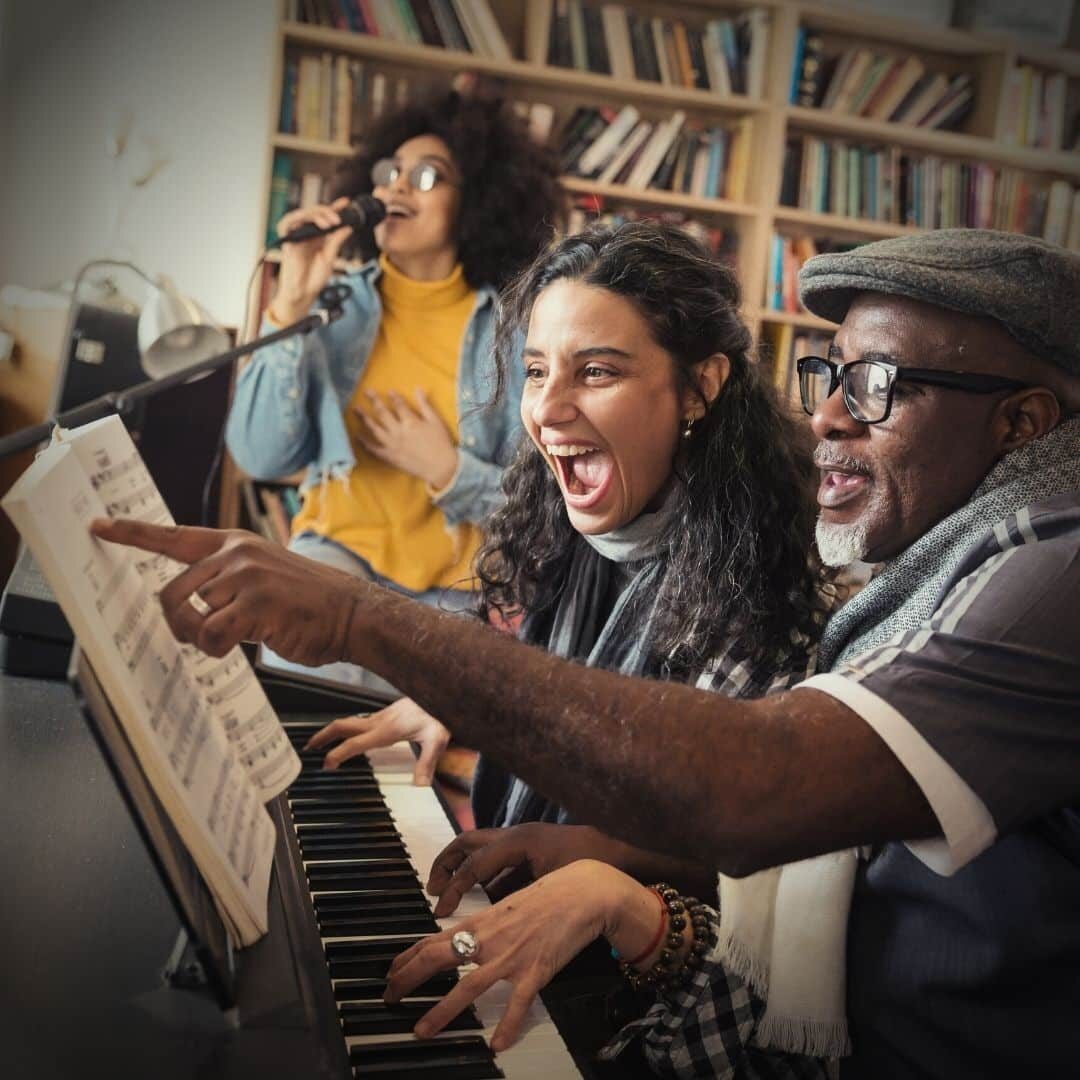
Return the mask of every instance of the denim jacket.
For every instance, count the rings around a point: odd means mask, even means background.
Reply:
[[[258,350],[239,377],[226,428],[226,445],[239,466],[256,479],[274,479],[307,466],[304,490],[331,477],[347,477],[356,460],[343,417],[363,373],[376,338],[382,311],[377,284],[381,271],[375,259],[340,279],[352,289],[342,318],[303,337],[293,337]],[[497,294],[491,287],[481,287],[466,329],[458,368],[457,399],[459,429],[458,468],[449,485],[434,500],[450,525],[480,521],[502,503],[501,472],[515,449],[520,433],[519,405],[524,376],[519,364],[512,364],[505,393],[498,405],[486,407],[494,390],[495,369],[491,354]],[[274,328],[266,323],[264,333]]]

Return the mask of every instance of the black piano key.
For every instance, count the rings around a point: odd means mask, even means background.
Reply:
[[[392,1076],[400,1080],[487,1080],[504,1076],[495,1063],[493,1054],[482,1038],[475,1036],[455,1036],[450,1038],[427,1041],[414,1040],[354,1047],[350,1049],[350,1060],[357,1078],[379,1075]]]
[[[397,860],[372,860],[367,862],[345,863],[313,863],[305,867],[311,893],[351,891],[361,891],[367,889],[420,888],[420,883],[410,865]]]
[[[394,857],[405,857],[407,848],[399,841],[385,840],[370,841],[350,840],[337,842],[325,841],[301,843],[301,852],[305,861],[312,862],[323,860],[368,859]]]
[[[384,978],[338,979],[333,986],[335,1000],[344,1001],[382,1000],[388,983]],[[441,998],[451,991],[458,981],[456,971],[437,974],[415,988],[410,993],[410,997],[424,997]]]
[[[385,980],[390,966],[395,958],[422,938],[418,936],[397,936],[365,941],[325,942],[324,948],[331,979],[374,979]]]
[[[380,794],[356,793],[345,790],[289,793],[288,800],[292,808],[330,807],[334,808],[354,806],[367,808],[376,807],[389,813],[387,806]]]
[[[397,913],[393,914],[362,916],[339,916],[319,921],[319,932],[323,938],[346,937],[381,937],[392,933],[411,932],[422,934],[438,933],[439,927],[430,913]]]
[[[359,1036],[381,1034],[410,1034],[419,1019],[434,1006],[434,1001],[418,1002],[406,1000],[390,1006],[378,1000],[343,1004],[339,1006],[339,1017],[346,1036]],[[444,1030],[467,1031],[482,1030],[483,1026],[472,1008],[468,1008],[447,1023]]]
[[[403,890],[371,890],[314,897],[316,916],[355,913],[429,910],[426,898],[419,889],[407,889]]]
[[[379,843],[389,841],[395,843],[405,843],[400,834],[394,826],[379,822],[359,821],[326,825],[306,824],[296,826],[296,839],[301,847],[307,843]]]
[[[324,773],[324,763],[326,755],[330,747],[313,750],[297,750],[297,755],[305,769],[312,773]],[[368,761],[362,757],[354,757],[342,762],[334,772],[343,775],[351,774],[362,776],[374,776],[374,770]]]
[[[314,775],[298,778],[288,789],[289,796],[346,792],[369,796],[376,795],[382,798],[381,792],[377,782],[363,778],[356,778],[331,774],[325,776],[321,775]]]
[[[332,824],[304,823],[296,825],[295,832],[299,840],[339,840],[346,843],[349,839],[366,840],[393,839],[402,840],[400,834],[393,824],[362,821]]]
[[[298,823],[308,822],[326,824],[366,821],[380,821],[386,823],[394,821],[391,813],[384,807],[352,806],[344,804],[339,806],[291,806],[293,819]]]
[[[347,808],[351,806],[366,809],[378,809],[392,816],[392,812],[382,798],[375,793],[345,790],[337,791],[327,791],[317,790],[297,792],[290,790],[286,795],[291,808],[309,808],[318,806],[332,808]]]
[[[340,784],[348,783],[378,787],[378,782],[373,772],[362,767],[349,768],[345,766],[329,770],[322,767],[320,762],[319,767],[302,771],[293,782],[294,786],[298,784],[312,784],[317,783]]]

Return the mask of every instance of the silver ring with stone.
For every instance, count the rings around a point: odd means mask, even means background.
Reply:
[[[188,599],[190,604],[201,615],[205,617],[212,613],[214,609],[197,591],[191,593]]]
[[[471,961],[475,959],[479,951],[479,944],[475,936],[467,930],[459,930],[453,934],[450,942],[452,950],[458,958],[464,961]]]

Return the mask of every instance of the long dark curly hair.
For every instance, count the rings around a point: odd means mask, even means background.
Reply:
[[[556,159],[550,151],[530,139],[524,123],[503,104],[450,93],[390,113],[373,127],[360,150],[343,165],[331,188],[331,197],[354,196],[372,191],[370,172],[375,160],[392,157],[403,142],[422,135],[434,135],[446,142],[462,180],[456,242],[466,281],[474,288],[489,286],[501,288],[549,242],[561,219],[563,206]],[[367,259],[377,252],[372,231],[359,232],[348,254]]]
[[[681,386],[693,386],[693,366],[719,352],[730,360],[730,377],[680,448],[674,469],[681,480],[662,540],[668,556],[657,611],[662,612],[652,658],[671,673],[697,674],[732,640],[752,661],[781,663],[792,651],[794,633],[816,641],[825,615],[821,571],[813,551],[813,473],[806,434],[780,406],[752,357],[752,337],[738,315],[740,295],[735,275],[678,227],[642,221],[566,237],[537,258],[504,294],[495,336],[500,393],[506,384],[507,365],[520,362],[521,337],[539,292],[559,278],[605,288],[631,301],[650,324],[655,341],[673,357]],[[525,437],[503,479],[506,502],[485,524],[485,541],[477,557],[481,613],[505,617],[521,612],[537,614],[554,608],[566,580],[577,534],[570,523],[559,486],[541,452]]]

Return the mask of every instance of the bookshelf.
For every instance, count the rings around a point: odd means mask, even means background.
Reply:
[[[933,155],[948,163],[984,165],[1042,191],[1054,184],[1072,193],[1072,217],[1080,213],[1080,152],[1073,148],[1080,105],[1080,49],[1027,45],[1016,39],[798,0],[690,0],[681,4],[636,0],[621,5],[641,20],[681,20],[700,29],[713,19],[764,18],[768,25],[760,96],[611,75],[543,62],[549,13],[573,2],[600,9],[599,0],[488,0],[508,48],[509,57],[468,52],[339,28],[305,21],[300,13],[330,21],[353,0],[285,0],[279,29],[277,81],[268,91],[269,125],[263,210],[268,210],[273,154],[293,154],[297,169],[327,173],[350,152],[344,141],[304,138],[278,131],[285,57],[306,53],[344,56],[362,66],[366,76],[381,71],[391,87],[447,85],[458,72],[474,72],[494,83],[510,102],[546,103],[554,109],[553,139],[577,105],[619,109],[630,104],[654,122],[682,110],[690,123],[706,128],[748,125],[749,141],[743,199],[705,198],[680,191],[643,189],[571,175],[563,180],[569,198],[646,212],[679,211],[735,235],[735,262],[744,290],[744,313],[765,355],[782,348],[793,332],[826,333],[831,325],[804,312],[771,310],[774,236],[854,244],[919,230],[902,220],[873,220],[786,205],[780,200],[787,143],[809,137],[840,144],[892,149],[910,159]],[[917,57],[927,71],[952,79],[966,72],[972,89],[971,104],[953,131],[792,103],[793,67],[807,33],[818,36],[827,62],[850,50],[866,49],[887,58]],[[1064,88],[1066,146],[1050,148],[1025,145],[1010,134],[1009,85],[1033,78],[1015,73],[1025,67]],[[1071,44],[1080,45],[1080,16],[1075,17]],[[354,118],[353,137],[362,130],[362,118]],[[791,381],[778,369],[778,386]],[[393,108],[394,98],[388,90],[385,108]]]

